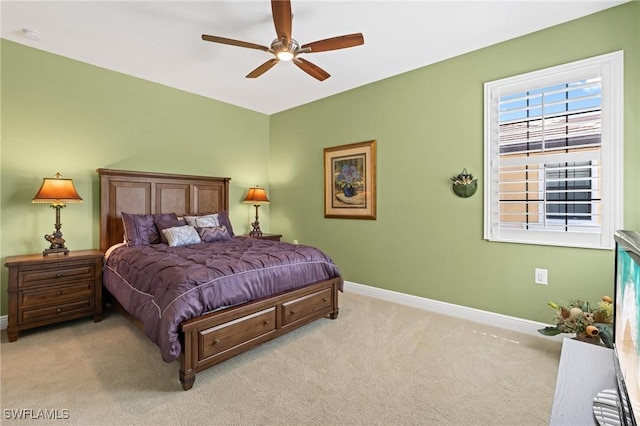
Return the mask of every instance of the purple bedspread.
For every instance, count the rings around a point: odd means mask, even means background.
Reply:
[[[178,358],[181,352],[181,344],[178,337],[179,326],[184,321],[214,310],[269,296],[341,275],[329,257],[316,248],[275,241],[237,237],[225,242],[203,243],[180,247],[172,247],[162,244],[116,248],[108,257],[103,274],[103,284],[127,311],[144,322],[146,335],[159,346],[164,360],[170,362]]]

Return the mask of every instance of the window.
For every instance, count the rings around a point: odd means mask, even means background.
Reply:
[[[485,215],[484,238],[493,241],[614,249],[613,233],[622,226],[623,54],[621,51],[485,84]]]

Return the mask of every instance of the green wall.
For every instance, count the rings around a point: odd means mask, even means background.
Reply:
[[[248,187],[257,184],[268,187],[268,164],[265,160],[268,156],[269,119],[266,115],[54,55],[2,39],[1,46],[2,125],[1,132],[1,258],[3,266],[7,256],[40,252],[49,245],[42,236],[54,232],[55,212],[45,204],[32,204],[31,200],[39,188],[44,177],[53,177],[57,171],[72,180],[85,203],[68,205],[61,213],[62,230],[69,248],[75,250],[99,247],[99,184],[96,168],[108,168],[231,177],[230,194],[230,214],[237,233],[248,232],[253,210],[241,201]],[[7,270],[2,266],[1,313],[7,314]],[[261,226],[268,231],[268,206],[261,208]]]
[[[500,44],[293,109],[268,116],[1,40],[1,114],[0,257],[3,264],[6,256],[38,252],[47,246],[42,236],[53,231],[54,212],[45,205],[30,204],[43,178],[59,172],[72,179],[85,202],[62,210],[63,233],[71,250],[98,247],[99,186],[95,169],[102,167],[231,177],[231,217],[237,231],[248,232],[253,210],[240,202],[247,187],[256,184],[268,186],[272,205],[261,207],[261,228],[322,248],[335,260],[349,281],[548,323],[551,313],[545,302],[578,297],[594,300],[612,292],[613,252],[486,242],[482,239],[483,127],[483,82],[621,49],[625,50],[625,228],[640,230],[640,3],[633,2],[572,22]],[[378,208],[376,221],[323,218],[323,147],[377,139]],[[449,178],[465,167],[480,178],[480,190],[473,198],[461,199],[452,194]],[[549,268],[549,286],[533,284],[534,267]],[[6,315],[6,268],[2,268],[1,315]]]
[[[532,320],[550,322],[552,313],[545,302],[581,298],[594,301],[613,292],[613,251],[486,242],[483,238],[483,82],[618,50],[625,50],[625,139],[624,228],[640,230],[640,3],[634,2],[539,32],[492,46],[271,116],[270,133],[271,227],[291,239],[323,248],[339,266],[349,281]],[[377,221],[323,218],[323,147],[377,139]],[[481,179],[478,194],[465,200],[452,194],[449,178],[465,168]],[[535,267],[549,269],[549,286],[534,285]]]

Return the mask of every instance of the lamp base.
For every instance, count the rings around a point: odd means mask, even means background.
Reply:
[[[55,232],[52,234],[44,236],[44,239],[50,243],[50,248],[43,250],[43,256],[47,256],[50,254],[55,254],[62,253],[66,255],[70,252],[65,245],[65,240],[61,231],[60,214],[60,208],[64,207],[64,205],[56,205],[51,207],[56,208],[56,215]]]
[[[255,222],[251,223],[253,230],[249,232],[249,235],[252,237],[259,237],[263,235],[262,231],[261,231],[259,226],[259,222],[256,220]]]
[[[53,254],[61,254],[66,255],[70,254],[68,248],[64,247],[62,248],[51,248],[43,250],[43,256],[47,256]]]

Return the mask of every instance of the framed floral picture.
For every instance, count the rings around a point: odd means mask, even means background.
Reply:
[[[324,166],[325,218],[368,219],[372,220],[376,219],[376,180],[375,176],[376,164],[376,140],[333,147],[324,149]]]

